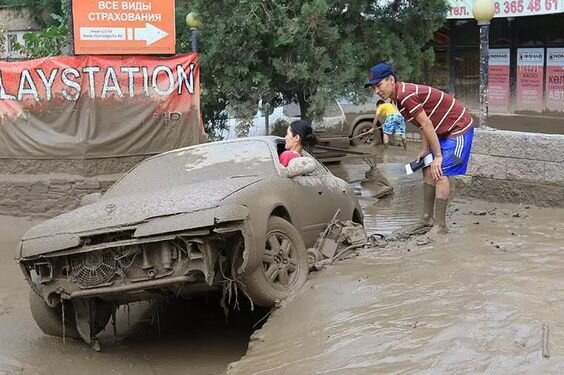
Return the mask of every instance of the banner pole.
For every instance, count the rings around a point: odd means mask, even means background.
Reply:
[[[73,0],[69,0],[68,24],[68,29],[69,53],[70,57],[75,55],[74,40],[74,33],[73,12]]]

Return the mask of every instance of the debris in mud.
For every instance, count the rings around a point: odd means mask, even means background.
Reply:
[[[476,211],[469,211],[468,214],[471,215],[478,216],[495,215],[495,212],[497,208],[494,207],[494,208],[488,211],[484,210]]]
[[[515,344],[523,348],[527,347],[526,346],[526,343],[524,341],[516,339],[515,341],[514,339]]]
[[[320,235],[313,248],[308,249],[308,263],[311,270],[320,270],[327,264],[331,264],[336,260],[341,260],[346,256],[350,256],[352,252],[369,244],[369,239],[362,225],[348,220],[343,222],[336,219],[340,211],[339,209],[325,230]]]
[[[508,250],[501,248],[501,246],[493,241],[490,241],[490,243],[493,247],[502,251],[505,252]]]
[[[522,216],[518,213],[514,213],[512,216],[516,218],[520,218]]]
[[[372,167],[365,173],[365,179],[361,181],[361,185],[365,186],[368,185],[372,186],[370,190],[376,192],[372,194],[372,198],[380,198],[393,193],[393,188],[388,180],[376,166],[371,160],[368,164]],[[365,160],[369,161],[368,159]]]
[[[420,238],[416,240],[416,244],[419,246],[423,246],[429,244],[430,240],[428,237],[426,238]]]
[[[542,357],[544,358],[548,358],[550,357],[549,348],[549,326],[543,322],[542,327]]]

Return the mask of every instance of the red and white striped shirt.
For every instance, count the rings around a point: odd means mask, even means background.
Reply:
[[[410,83],[396,82],[396,105],[406,121],[410,122],[419,128],[422,126],[415,120],[415,116],[424,110],[431,121],[437,134],[438,138],[446,138],[463,134],[472,127],[472,117],[465,107],[452,96],[432,87]]]

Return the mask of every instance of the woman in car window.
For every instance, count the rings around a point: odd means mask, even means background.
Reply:
[[[290,161],[296,157],[300,157],[305,146],[313,146],[316,142],[316,137],[313,133],[313,130],[309,122],[304,120],[298,120],[291,123],[287,129],[287,132],[285,138],[285,151],[280,154],[279,159],[280,163],[285,167],[287,167]]]

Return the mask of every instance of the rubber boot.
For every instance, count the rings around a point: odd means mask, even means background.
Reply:
[[[436,187],[430,184],[424,183],[423,186],[424,193],[424,197],[423,214],[418,223],[423,226],[433,226],[434,209],[435,201],[435,195]]]
[[[436,199],[435,204],[435,224],[432,231],[438,234],[444,234],[448,233],[448,228],[446,222],[446,212],[448,204],[448,199]]]

